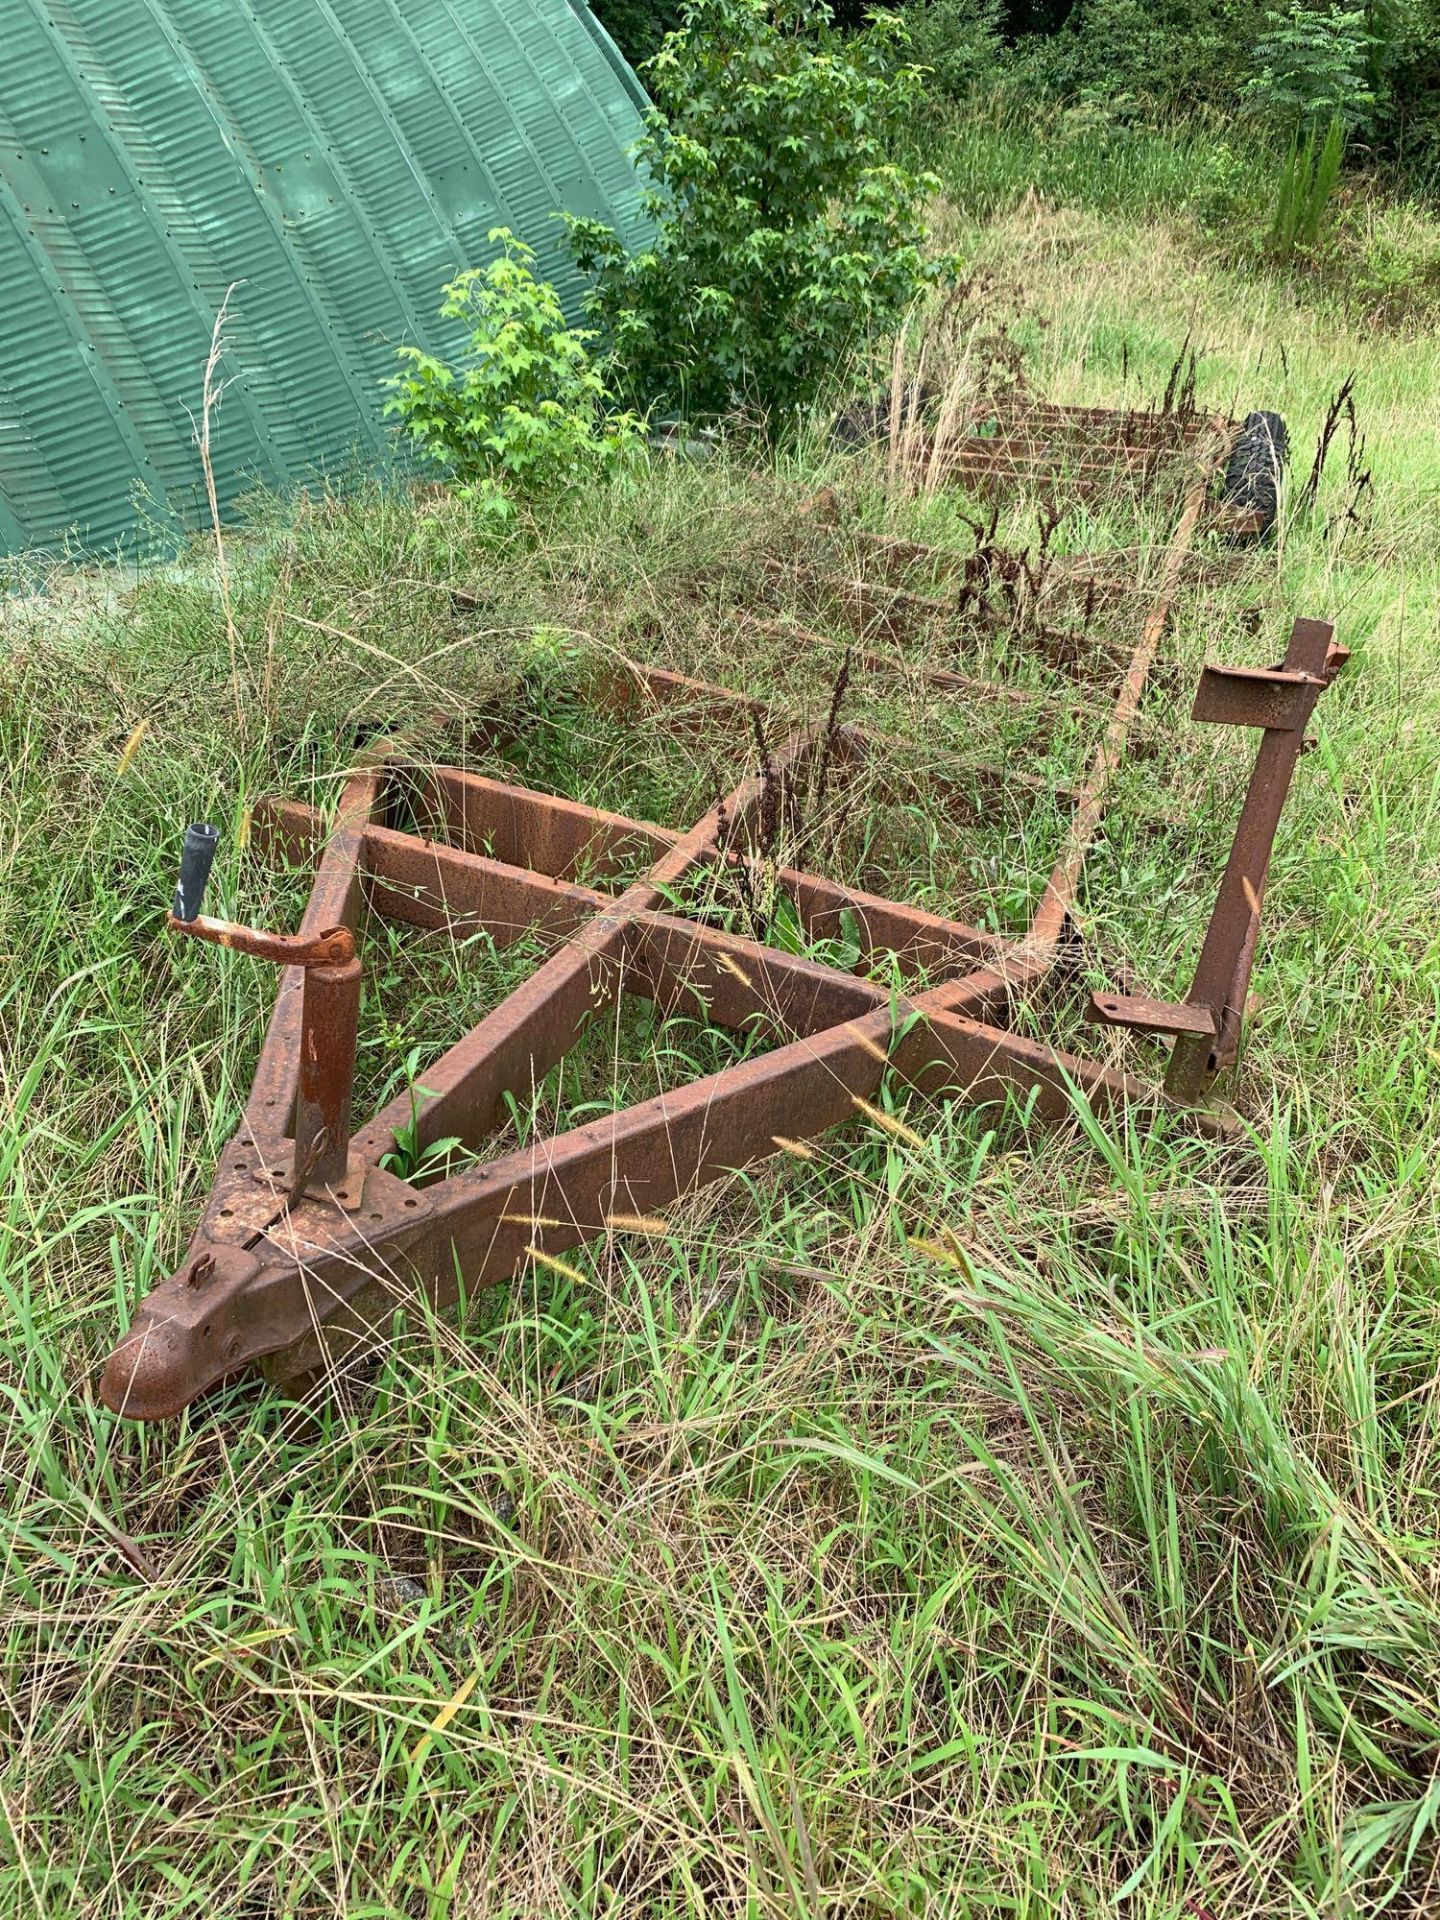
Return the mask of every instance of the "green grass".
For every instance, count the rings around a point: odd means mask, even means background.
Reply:
[[[333,800],[353,724],[449,714],[444,754],[525,675],[574,726],[537,725],[521,742],[532,780],[681,825],[747,764],[749,742],[722,734],[682,747],[587,716],[577,693],[592,662],[622,653],[769,690],[793,713],[820,713],[844,640],[799,569],[777,588],[766,554],[833,560],[860,523],[966,547],[954,500],[894,502],[876,474],[819,451],[796,465],[656,466],[530,531],[495,536],[461,506],[376,487],[359,501],[264,506],[234,561],[234,650],[205,561],[132,580],[62,576],[0,613],[0,1370],[4,1512],[0,1583],[0,1890],[14,1914],[547,1914],[1343,1916],[1434,1907],[1440,1711],[1436,1065],[1440,1065],[1440,763],[1436,759],[1440,361],[1433,344],[1351,327],[1281,283],[1208,266],[1169,229],[1073,207],[1010,206],[984,225],[958,200],[938,223],[1025,297],[1017,329],[1042,392],[1103,403],[1157,394],[1186,335],[1200,348],[1204,403],[1287,415],[1300,479],[1328,396],[1351,367],[1375,485],[1366,525],[1343,525],[1339,463],[1273,548],[1239,558],[1202,546],[1165,648],[1183,661],[1274,659],[1294,614],[1331,616],[1355,660],[1324,703],[1280,833],[1255,984],[1262,1003],[1230,1095],[1255,1129],[1252,1147],[1220,1150],[1171,1125],[1045,1133],[1012,1114],[902,1104],[672,1210],[665,1234],[616,1236],[471,1303],[462,1325],[410,1313],[384,1355],[303,1408],[239,1381],[168,1427],[133,1429],[100,1408],[92,1383],[117,1323],[176,1259],[247,1085],[271,982],[247,961],[166,941],[161,928],[179,827],[204,814],[227,832],[216,883],[227,910],[284,925],[304,885],[240,855],[246,806],[266,791]],[[1253,743],[1190,725],[1185,697],[1159,695],[1148,710],[1082,905],[1088,979],[1122,957],[1149,992],[1184,991]],[[834,856],[843,873],[1012,930],[1022,925],[1058,828],[1052,811],[935,819],[924,773],[1030,745],[915,694],[860,686],[855,713],[911,739],[915,791],[850,821]],[[461,983],[446,950],[370,928],[365,1070],[376,1093],[443,1022],[461,1025],[514,978],[526,955],[481,952]],[[545,1127],[715,1066],[731,1043],[626,1007],[514,1124]],[[1155,1055],[1081,1024],[1077,981],[1044,1009],[1044,1030],[1153,1073]],[[804,618],[833,644],[814,662],[735,626],[736,606]],[[1072,537],[1144,544],[1154,530],[1113,515]],[[847,503],[838,530],[805,509],[822,480]],[[923,629],[908,650],[942,660],[954,636]],[[1058,779],[1082,756],[1079,736],[1043,764]]]
[[[1264,208],[1268,174],[1279,171],[1280,161],[1255,125],[1234,118],[1178,117],[1169,124],[1114,118],[1097,104],[1042,106],[1001,88],[983,99],[967,102],[942,118],[938,164],[930,129],[925,159],[942,170],[947,192],[977,216],[1003,214],[1028,195],[1107,213],[1150,218],[1203,209],[1219,194],[1250,210]]]
[[[1353,324],[1375,321],[1428,334],[1440,309],[1440,230],[1433,193],[1363,169],[1361,154],[1352,154],[1350,170],[1312,196],[1301,230],[1295,228],[1293,156],[1253,118],[1214,110],[1170,116],[1127,116],[1096,101],[1042,105],[1002,86],[939,116],[936,123],[917,130],[916,160],[941,172],[949,196],[974,217],[1008,216],[1025,203],[1085,210],[1186,236],[1189,251],[1251,279],[1263,275],[1314,313],[1342,313]]]

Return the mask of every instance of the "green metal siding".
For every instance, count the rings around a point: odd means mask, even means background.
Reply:
[[[435,316],[441,287],[459,268],[489,259],[488,230],[505,224],[529,242],[574,314],[582,287],[564,252],[556,209],[603,216],[633,241],[642,231],[638,184],[627,151],[640,132],[640,87],[582,0],[7,0],[0,74],[0,551],[59,541],[72,526],[92,548],[130,537],[140,502],[193,523],[203,502],[192,428],[214,318],[232,282],[224,401],[211,431],[222,503],[259,481],[284,486],[360,448],[378,454],[391,440],[379,411],[399,340],[452,349]]]

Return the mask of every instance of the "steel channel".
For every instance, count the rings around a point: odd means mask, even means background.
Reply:
[[[1002,792],[1007,785],[1073,807],[1079,797],[1075,790],[1009,765],[973,765],[969,783],[924,770],[925,785],[932,798],[940,805],[985,813],[983,788]],[[695,719],[730,714],[729,702],[742,699],[730,690],[653,668],[637,668],[626,676],[632,700],[639,698],[634,686],[636,678],[648,685],[658,706],[683,698]],[[842,726],[838,733],[858,750],[874,747],[893,752],[913,767],[915,742],[852,722]],[[901,778],[890,776],[886,790],[906,794]],[[769,711],[762,702],[745,701],[746,710]],[[872,770],[885,779],[888,771],[879,764]],[[713,703],[706,705],[706,692],[715,695]],[[677,680],[683,683],[678,691],[671,686]]]
[[[191,1367],[184,1389],[189,1399],[239,1363],[279,1354],[271,1370],[285,1378],[341,1357],[348,1343],[383,1336],[395,1309],[420,1291],[439,1308],[472,1291],[509,1277],[535,1250],[556,1255],[774,1153],[783,1142],[816,1134],[856,1116],[857,1101],[872,1098],[887,1067],[931,1094],[953,1093],[980,1104],[1031,1094],[1037,1116],[1054,1122],[1070,1115],[1071,1086],[1099,1106],[1154,1097],[1153,1092],[1119,1074],[975,1022],[943,1015],[916,1023],[914,1006],[903,1001],[506,1156],[414,1194],[412,1215],[366,1232],[310,1201],[290,1211],[254,1250],[255,1266],[200,1300],[172,1281],[166,1328],[174,1370]]]
[[[447,934],[459,942],[483,928],[501,945],[538,931],[562,941],[615,903],[614,896],[469,852],[380,828],[369,829],[364,853],[366,894],[372,909],[384,918]],[[1005,943],[914,909],[885,914],[888,903],[849,893],[796,873],[798,912],[816,939],[844,934],[835,904],[856,900],[857,921],[867,932],[870,954],[900,948],[896,955],[906,976],[971,966],[978,954],[1005,952]],[[833,1017],[854,1013],[856,992],[867,1007],[884,999],[887,990],[810,961],[676,915],[640,909],[626,923],[646,937],[631,941],[626,957],[633,970],[629,989],[648,998],[655,983],[646,967],[655,948],[651,934],[694,949],[725,979],[738,979],[723,963],[729,959],[743,971],[757,964],[761,975],[776,968],[806,979],[834,979],[850,996]],[[289,839],[304,833],[310,809],[283,802],[275,809],[275,828]],[[774,1003],[759,999],[746,1012],[765,1011]],[[806,898],[806,887],[813,882],[820,902]],[[717,1011],[717,1024],[730,1023]]]
[[[699,1000],[717,1026],[740,1027],[757,1018],[779,1031],[808,1032],[887,1004],[890,988],[669,912],[639,909],[626,918],[624,945],[613,963],[624,968],[623,990],[644,998]],[[551,910],[551,930],[564,937],[614,905],[613,897],[571,882],[560,887],[542,874],[509,867],[461,849],[419,845],[411,838],[383,829],[371,829],[366,841],[367,891],[381,916],[463,938],[471,928],[487,927],[496,886],[512,906],[506,924],[520,931]],[[387,1150],[369,1127],[357,1140],[357,1151]],[[949,955],[951,966],[969,963],[969,951]],[[534,909],[529,923],[524,919],[527,901]]]
[[[1161,576],[1106,729],[1068,831],[1065,846],[1048,881],[1029,930],[1029,944],[1054,959],[1076,895],[1084,862],[1101,824],[1108,787],[1120,763],[1161,640],[1167,626],[1183,569],[1215,470],[1228,451],[1232,435],[1228,424],[1214,421],[1214,442],[1190,486],[1162,567]]]
[[[1037,1116],[1057,1121],[1070,1115],[1072,1089],[1096,1106],[1154,1100],[1156,1091],[1111,1070],[934,1008],[935,995],[895,1002],[638,1105],[417,1191],[375,1172],[366,1179],[382,1187],[376,1207],[354,1219],[308,1197],[287,1211],[248,1249],[220,1249],[197,1283],[190,1266],[153,1291],[112,1359],[102,1388],[107,1404],[136,1418],[166,1418],[241,1365],[271,1356],[271,1372],[285,1379],[340,1356],[349,1341],[382,1338],[395,1308],[422,1290],[437,1306],[508,1276],[536,1249],[554,1254],[629,1221],[802,1138],[849,1120],[890,1069],[931,1095],[964,1097],[979,1104],[1032,1095]]]
[[[682,837],[672,830],[462,771],[440,768],[432,775],[455,827],[457,845],[473,852],[488,849],[496,860],[567,880],[584,868],[597,880],[609,879],[642,846],[653,860]],[[950,967],[963,957],[982,957],[1004,951],[1009,943],[1001,936],[789,866],[776,873],[776,885],[793,901],[807,935],[815,940],[845,937],[845,916],[858,923],[862,961],[893,953],[914,969]],[[697,865],[702,869],[714,859],[703,854]]]
[[[703,858],[715,852],[723,816],[731,831],[741,830],[765,799],[766,781],[758,774],[747,779],[659,857],[646,875],[612,897],[554,954],[464,1038],[426,1068],[424,1087],[396,1096],[355,1139],[358,1156],[371,1160],[388,1151],[397,1132],[406,1129],[415,1149],[422,1152],[443,1135],[475,1142],[498,1122],[506,1094],[523,1098],[575,1042],[587,1014],[609,1004],[618,992],[626,924],[637,912],[657,907]],[[772,757],[774,775],[799,763],[811,749],[811,740],[796,735]]]
[[[1161,569],[1161,576],[1085,788],[1081,791],[1063,851],[1053,870],[1020,952],[970,977],[940,988],[938,1006],[959,1007],[972,1004],[990,1008],[1018,989],[1036,984],[1053,967],[1087,854],[1100,825],[1108,785],[1120,760],[1162,637],[1213,475],[1229,447],[1232,430],[1225,421],[1210,421],[1212,441],[1189,490]],[[728,689],[712,689],[685,676],[641,669],[626,675],[622,683],[633,700],[643,685],[666,699],[680,695],[703,701],[707,695],[753,712],[757,703]]]

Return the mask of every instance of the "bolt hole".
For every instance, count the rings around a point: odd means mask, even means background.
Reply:
[[[227,1208],[220,1209],[220,1218],[227,1219],[233,1217],[233,1209]]]
[[[418,1200],[411,1198],[404,1201],[405,1208],[415,1208],[418,1204]]]
[[[235,1163],[237,1171],[243,1172],[248,1170],[248,1162],[238,1161]]]
[[[368,1217],[372,1222],[379,1222],[383,1217],[381,1213],[377,1212],[371,1212]]]

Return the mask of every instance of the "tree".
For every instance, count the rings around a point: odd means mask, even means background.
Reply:
[[[952,257],[925,258],[922,202],[939,181],[888,162],[888,144],[904,118],[919,109],[921,73],[897,60],[905,36],[897,20],[883,14],[861,34],[840,38],[824,1],[691,0],[681,28],[668,36],[646,72],[657,105],[638,148],[656,235],[653,246],[631,257],[613,231],[594,220],[568,220],[577,263],[595,276],[589,314],[603,328],[633,399],[692,416],[717,414],[739,403],[757,405],[773,418],[810,399],[860,339],[888,331],[920,290],[954,271]]]

